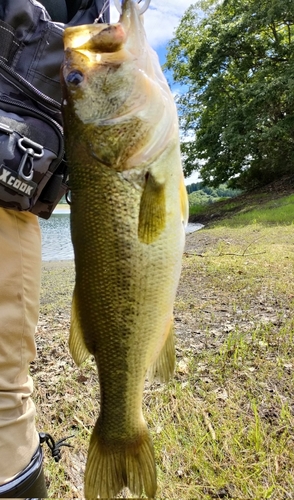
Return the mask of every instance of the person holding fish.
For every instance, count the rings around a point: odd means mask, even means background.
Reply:
[[[48,496],[43,472],[41,443],[46,435],[37,432],[35,422],[35,407],[31,398],[33,387],[31,378],[28,374],[30,362],[35,358],[36,350],[34,337],[38,319],[41,269],[41,241],[38,217],[29,211],[19,211],[5,208],[1,204],[0,213],[0,414],[0,498],[44,498]],[[102,0],[0,0],[0,58],[8,67],[10,57],[13,58],[16,50],[24,44],[34,43],[34,36],[39,33],[42,41],[43,26],[47,33],[53,30],[61,32],[55,46],[49,47],[48,57],[40,50],[36,61],[24,60],[23,65],[35,67],[39,65],[39,71],[42,80],[43,70],[49,75],[53,87],[53,76],[57,74],[53,99],[61,103],[61,91],[59,78],[60,68],[63,58],[63,45],[62,34],[66,23],[74,24],[77,17],[80,22],[109,21],[109,5]],[[1,89],[0,111],[12,103]],[[11,132],[9,125],[1,125],[1,143]],[[11,151],[7,151],[7,158],[11,158]],[[2,183],[6,180],[2,171]],[[53,452],[58,454],[58,445]],[[12,184],[12,178],[8,178],[8,183]],[[17,108],[13,116],[17,116]]]

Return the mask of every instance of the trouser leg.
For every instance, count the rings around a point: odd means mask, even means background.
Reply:
[[[38,319],[41,265],[41,242],[39,224],[36,216],[29,213],[17,212],[0,208],[0,486],[10,481],[27,467],[39,446],[39,437],[35,427],[35,407],[30,397],[33,389],[32,380],[28,374],[29,364],[35,357],[36,352],[34,336]]]
[[[28,466],[10,481],[0,486],[0,498],[47,498],[47,492],[42,465],[43,455],[41,446],[39,446]]]

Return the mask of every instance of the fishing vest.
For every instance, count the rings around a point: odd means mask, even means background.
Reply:
[[[66,26],[89,24],[96,22],[109,22],[109,8],[103,13],[104,0],[79,0],[80,8],[68,23],[53,21],[45,7],[35,0],[0,0],[0,207],[23,211],[30,211],[43,218],[49,218],[56,205],[67,190],[67,169],[64,151],[61,105],[60,69],[63,61],[63,31]],[[61,15],[61,0],[43,0],[51,12],[57,4],[61,19],[65,16],[66,10]],[[78,1],[74,0],[68,6]]]

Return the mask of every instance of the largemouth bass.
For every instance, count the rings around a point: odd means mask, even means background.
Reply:
[[[146,374],[166,382],[173,373],[175,361],[173,323],[173,306],[180,275],[185,236],[184,226],[188,216],[188,205],[181,164],[177,112],[170,90],[161,70],[157,56],[148,44],[136,2],[125,0],[119,22],[111,25],[97,24],[67,28],[64,35],[65,58],[62,76],[64,91],[63,113],[67,156],[70,169],[71,209],[71,231],[75,257],[76,280],[73,298],[69,347],[75,361],[79,366],[90,353],[95,357],[98,369],[101,399],[100,413],[91,437],[85,473],[85,498],[113,498],[125,486],[138,497],[144,491],[150,499],[156,494],[156,470],[152,441],[142,413],[142,400]]]

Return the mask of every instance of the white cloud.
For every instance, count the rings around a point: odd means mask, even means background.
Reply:
[[[184,13],[193,2],[190,0],[151,0],[149,8],[144,15],[144,20],[145,28],[149,42],[154,49],[164,45],[172,38],[174,31],[178,25]],[[117,20],[118,16],[116,9],[111,4],[111,18],[114,22]]]
[[[150,44],[155,48],[161,45],[165,45],[173,36],[174,32],[180,21],[184,13],[191,4],[191,0],[151,0],[150,8],[146,11],[144,20],[147,36]]]
[[[196,183],[201,181],[201,178],[198,172],[193,172],[189,177],[185,178],[185,185],[189,185],[193,183]]]

